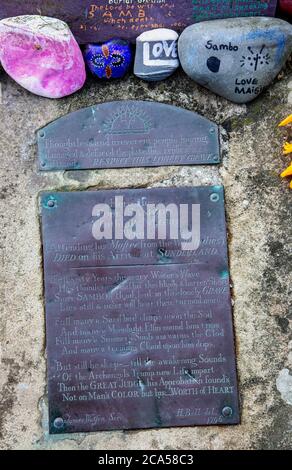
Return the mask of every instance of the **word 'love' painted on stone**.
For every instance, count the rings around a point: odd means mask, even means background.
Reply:
[[[245,95],[248,94],[252,94],[257,95],[261,93],[263,89],[263,87],[259,85],[258,79],[250,77],[251,78],[246,78],[242,79],[236,78],[235,83],[235,93],[237,94],[241,94]]]
[[[145,42],[143,45],[143,59],[144,65],[149,66],[156,66],[163,65],[178,66],[178,59],[177,42],[176,40],[172,41],[166,40],[158,42]]]

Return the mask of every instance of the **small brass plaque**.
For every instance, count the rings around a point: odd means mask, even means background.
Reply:
[[[172,165],[220,164],[219,134],[218,125],[195,113],[177,107],[154,102],[132,101],[120,101],[102,104],[79,110],[55,121],[42,129],[38,133],[39,160],[40,170],[46,171],[53,170],[70,170],[133,167],[152,167]]]

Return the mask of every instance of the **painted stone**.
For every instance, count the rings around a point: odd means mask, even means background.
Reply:
[[[245,103],[254,99],[270,84],[280,71],[292,50],[292,26],[283,20],[270,18],[234,18],[230,19],[209,21],[190,26],[184,31],[179,40],[179,56],[183,69],[193,80],[214,92],[236,103]]]
[[[84,55],[86,64],[93,75],[101,79],[121,78],[128,72],[133,60],[133,56],[131,44],[127,41],[120,39],[114,39],[103,44],[88,44],[85,48]]]
[[[292,0],[280,0],[279,2],[280,10],[285,13],[291,15],[292,15]]]
[[[134,70],[134,74],[140,78],[147,81],[159,81],[167,78],[174,73],[179,66],[178,51],[177,52],[178,35],[175,31],[162,28],[145,32],[138,37],[136,43],[136,52]]]
[[[0,20],[0,60],[5,71],[19,84],[31,92],[49,98],[60,98],[71,94],[82,88],[86,79],[85,65],[81,51],[68,26],[63,22],[53,18],[38,16],[22,16]]]
[[[246,16],[274,16],[277,0],[97,0],[0,0],[0,18],[28,14],[40,14],[61,19],[68,24],[78,42],[82,44],[95,43],[103,43],[114,37],[135,41],[138,36],[145,31],[157,28],[166,28],[181,32],[189,25],[198,22],[215,19]]]

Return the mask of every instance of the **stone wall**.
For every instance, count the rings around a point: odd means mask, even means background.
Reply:
[[[0,200],[1,234],[1,315],[0,432],[1,448],[28,449],[265,449],[291,448],[292,416],[292,376],[288,374],[292,363],[292,345],[291,338],[288,288],[291,281],[291,263],[289,266],[289,236],[291,250],[291,196],[287,181],[281,181],[278,175],[291,162],[281,152],[285,132],[277,127],[277,123],[291,113],[291,101],[292,86],[291,67],[287,66],[272,86],[258,99],[247,106],[235,105],[204,90],[179,72],[166,82],[154,84],[146,84],[133,77],[121,82],[99,83],[90,80],[80,93],[59,101],[52,101],[32,95],[20,88],[5,75],[1,74],[0,129],[1,186]],[[40,190],[74,190],[219,184],[225,185],[231,272],[233,285],[234,315],[242,420],[242,424],[234,427],[199,427],[172,429],[49,436],[47,425],[46,361],[42,262],[38,197]],[[176,167],[119,170],[73,171],[40,174],[37,169],[37,155],[35,131],[49,122],[72,111],[101,102],[120,99],[142,99],[177,105],[199,113],[223,126],[225,130],[224,158],[221,167]]]

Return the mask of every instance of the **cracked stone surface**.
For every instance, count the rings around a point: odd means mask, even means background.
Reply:
[[[288,311],[291,279],[291,258],[289,259],[289,242],[291,251],[291,193],[288,188],[288,181],[279,179],[279,174],[291,161],[280,151],[289,131],[277,128],[277,123],[291,113],[291,63],[260,98],[247,106],[235,105],[199,87],[180,71],[165,82],[150,84],[144,83],[132,76],[125,81],[100,83],[89,80],[83,90],[75,95],[55,102],[29,94],[0,72],[1,86],[0,121],[1,191],[1,303],[2,310],[0,330],[1,348],[0,397],[0,448],[16,449],[291,449],[292,423],[291,390],[291,329],[292,311]],[[40,230],[38,208],[38,193],[44,190],[72,190],[219,184],[225,185],[231,273],[233,284],[234,318],[242,420],[241,425],[233,427],[194,427],[156,430],[48,436],[47,422],[46,367],[42,264]],[[176,167],[66,172],[39,174],[37,164],[35,131],[55,119],[69,112],[101,102],[120,99],[143,99],[178,105],[197,112],[223,126],[229,139],[228,152],[226,141],[223,163],[220,167]]]

